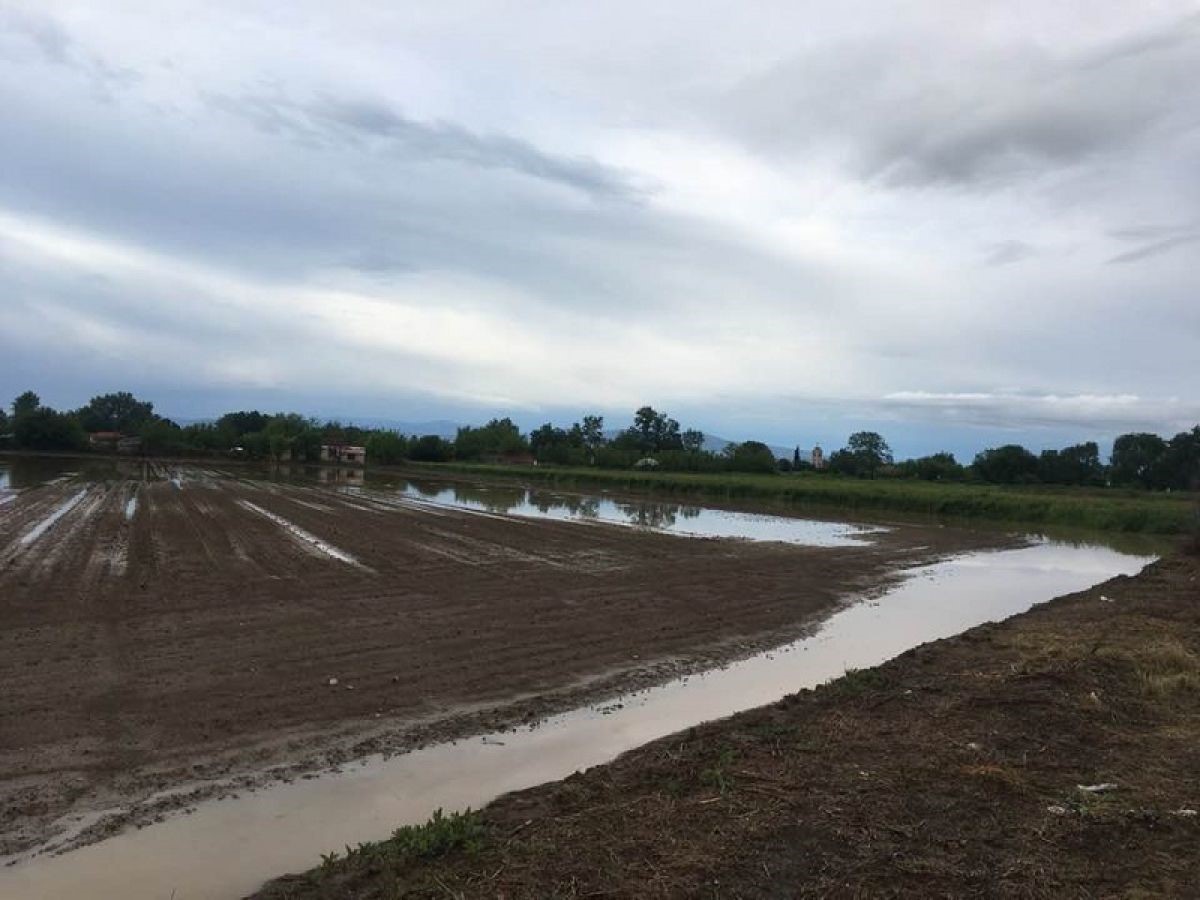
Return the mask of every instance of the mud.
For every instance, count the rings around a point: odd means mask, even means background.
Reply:
[[[393,495],[232,477],[179,467],[158,477],[67,478],[22,490],[0,508],[0,746],[0,856],[79,845],[188,807],[203,798],[312,773],[366,755],[535,721],[554,712],[719,663],[798,637],[851,597],[880,590],[907,567],[1001,542],[996,535],[906,525],[875,534],[862,546],[821,548],[672,536],[600,524],[534,520],[415,505]]]

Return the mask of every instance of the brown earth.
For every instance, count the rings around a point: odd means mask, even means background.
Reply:
[[[887,663],[752,711],[660,740],[572,778],[499,798],[479,815],[402,834],[304,875],[279,879],[255,895],[259,900],[409,897],[1087,897],[1196,897],[1200,889],[1200,559],[1180,554],[1008,620],[914,649]]]
[[[0,510],[0,857],[41,845],[81,844],[216,793],[324,767],[362,755],[514,724],[796,637],[849,595],[880,588],[903,567],[998,540],[951,529],[898,527],[864,548],[816,549],[779,544],[700,540],[605,526],[530,520],[417,507],[388,495],[234,478],[183,466],[173,480],[113,477],[99,483],[70,480],[30,489]],[[78,835],[64,834],[60,816],[113,806],[120,809]],[[347,563],[289,531],[288,522],[353,558]],[[39,525],[72,499],[76,505],[33,540]],[[184,785],[176,797],[150,799],[154,791]],[[136,494],[136,512],[127,519],[126,505]]]

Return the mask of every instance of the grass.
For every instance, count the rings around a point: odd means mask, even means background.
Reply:
[[[682,497],[706,497],[730,500],[752,500],[834,508],[851,511],[882,510],[949,518],[963,518],[1123,532],[1168,535],[1188,534],[1195,525],[1196,495],[1156,493],[1118,488],[1069,488],[1050,486],[1002,486],[972,483],[942,483],[887,479],[868,480],[804,473],[785,475],[722,473],[645,472],[545,466],[516,469],[512,466],[451,463],[422,466],[427,469],[538,482],[557,488],[596,487],[635,492],[652,492]]]
[[[440,807],[427,822],[421,825],[405,826],[396,829],[390,839],[384,841],[363,843],[355,847],[346,846],[344,856],[335,851],[322,856],[321,870],[327,874],[359,867],[393,868],[419,860],[433,859],[457,850],[472,854],[478,851],[486,836],[480,813],[470,809],[445,815]]]

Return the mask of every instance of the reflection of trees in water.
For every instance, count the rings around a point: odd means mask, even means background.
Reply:
[[[703,508],[696,506],[681,506],[679,509],[679,515],[685,519],[692,519],[697,518],[702,514]]]
[[[597,518],[599,514],[599,499],[584,497],[573,495],[560,495],[541,492],[530,492],[529,497],[531,505],[538,509],[542,514],[547,515],[552,511],[567,511],[572,517],[583,518]]]
[[[455,484],[453,488],[456,502],[479,505],[493,513],[506,513],[523,505],[526,501],[526,491],[520,488],[484,487],[467,484]]]
[[[662,529],[668,529],[674,526],[682,508],[675,504],[653,503],[637,503],[635,504],[618,504],[618,507],[625,516],[630,524],[639,527]]]
[[[426,482],[422,482],[409,480],[407,483],[407,488],[412,491],[425,498],[434,499],[444,490],[444,487]]]
[[[134,476],[141,461],[125,459],[100,459],[96,460],[43,458],[14,456],[8,459],[4,468],[0,468],[0,487],[6,486],[12,489],[21,489],[39,486],[58,477],[70,477],[85,481],[106,481]]]

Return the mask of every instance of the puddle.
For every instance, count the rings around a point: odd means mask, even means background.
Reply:
[[[62,504],[53,512],[22,537],[19,542],[23,546],[28,546],[44,534],[84,499],[88,492],[85,487]]]
[[[695,537],[772,541],[822,547],[862,546],[870,542],[871,536],[885,530],[881,527],[733,511],[653,500],[619,500],[597,495],[561,494],[551,491],[504,486],[492,486],[409,480],[397,488],[401,496],[422,504],[455,508],[479,513],[582,522],[600,522]]]
[[[846,669],[873,666],[913,646],[1021,612],[1036,603],[1092,585],[1117,574],[1134,574],[1152,558],[1126,555],[1103,547],[1045,542],[1027,548],[969,555],[911,571],[904,581],[878,599],[852,605],[831,616],[814,636],[729,666],[554,717],[539,726],[438,745],[388,759],[372,757],[339,773],[272,787],[234,799],[203,804],[194,812],[57,857],[34,859],[0,871],[0,896],[28,898],[174,898],[180,900],[241,897],[272,877],[318,864],[321,853],[389,835],[397,825],[424,821],[438,807],[450,810],[481,806],[502,793],[542,783],[609,760],[628,749],[698,723],[760,705],[842,674]]]
[[[279,526],[299,543],[307,549],[316,551],[342,562],[355,566],[361,566],[357,559],[350,554],[317,537],[282,517],[246,500],[239,500],[242,506],[268,519]]]

